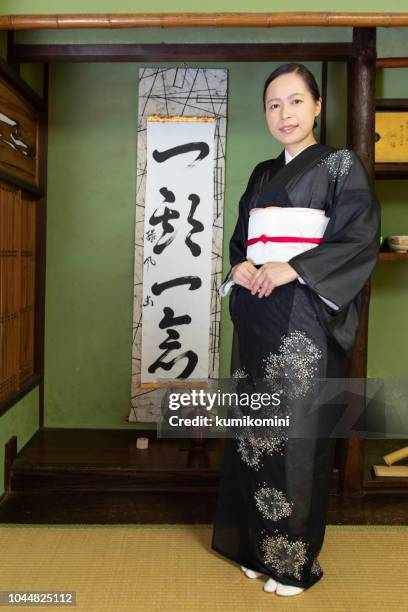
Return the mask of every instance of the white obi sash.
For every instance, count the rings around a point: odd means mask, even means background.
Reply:
[[[266,208],[255,208],[250,211],[248,227],[247,258],[255,265],[261,265],[267,262],[286,262],[298,254],[313,248],[319,244],[329,221],[323,210],[298,207],[268,207]]]
[[[299,207],[274,207],[255,208],[250,211],[248,227],[247,258],[255,265],[261,265],[268,262],[287,262],[293,257],[318,245],[325,231],[330,218],[325,216],[324,210]],[[229,277],[219,288],[218,292],[221,297],[225,296],[234,283],[230,273]],[[318,294],[321,299],[334,310],[339,310],[338,306],[330,300]],[[306,284],[302,277],[298,276],[299,283]]]

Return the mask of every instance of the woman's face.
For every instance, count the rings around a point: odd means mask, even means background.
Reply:
[[[321,110],[321,97],[316,103],[302,77],[296,73],[288,73],[275,78],[269,85],[265,94],[265,111],[267,124],[272,136],[285,146],[303,142],[310,138],[314,139],[312,131],[315,117],[319,115]],[[295,126],[285,130],[287,126]]]

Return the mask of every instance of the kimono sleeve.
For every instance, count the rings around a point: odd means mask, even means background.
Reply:
[[[244,193],[241,197],[239,203],[239,208],[238,217],[233,234],[232,234],[229,245],[229,251],[230,269],[218,291],[221,297],[225,296],[234,282],[231,277],[232,268],[239,263],[246,261],[246,257],[249,214],[249,201],[254,191],[262,162],[253,169]]]
[[[359,157],[352,150],[342,150],[351,162],[350,167],[340,158],[333,199],[330,209],[330,219],[319,245],[292,258],[288,262],[309,286],[316,293],[334,303],[341,312],[364,287],[376,263],[380,246],[381,220],[380,207],[369,176]]]

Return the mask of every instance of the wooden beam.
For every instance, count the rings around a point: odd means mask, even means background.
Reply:
[[[408,111],[408,102],[406,98],[376,98],[376,110]]]
[[[375,168],[375,178],[383,180],[408,179],[408,163],[376,163]]]
[[[376,61],[376,68],[399,68],[408,67],[408,57],[395,57],[391,58],[378,58]]]
[[[312,61],[346,61],[353,54],[353,45],[349,43],[296,43],[292,44],[282,43],[260,44],[246,43],[216,44],[166,44],[44,44],[33,45],[18,44],[13,46],[13,57],[16,62],[160,62],[177,62],[224,61],[233,62]]]
[[[315,26],[334,27],[408,27],[408,12],[395,13],[312,12],[241,13],[233,12],[223,13],[150,13],[106,14],[102,13],[88,14],[36,14],[0,15],[0,29],[9,30],[40,29],[87,29],[104,28],[108,29],[129,28],[173,28],[190,27],[231,28],[254,27]]]
[[[49,65],[45,63],[44,70],[43,95],[45,106],[45,110],[41,113],[39,129],[39,152],[40,168],[39,173],[40,183],[44,196],[37,201],[36,222],[36,284],[35,288],[36,294],[35,325],[34,329],[35,337],[35,371],[41,375],[39,389],[39,427],[43,428],[45,424],[45,387],[44,383],[45,367],[44,357],[45,353],[45,302],[46,298],[47,226],[47,198],[48,138],[48,127],[49,123],[48,114],[49,82]]]

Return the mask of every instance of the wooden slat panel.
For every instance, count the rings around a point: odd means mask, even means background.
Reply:
[[[17,252],[16,246],[13,240],[16,222],[15,217],[16,208],[13,204],[16,198],[16,193],[11,190],[2,188],[0,192],[0,226],[1,230],[0,243],[0,259],[1,265],[0,288],[0,321],[1,331],[0,335],[1,347],[0,370],[0,398],[4,399],[18,390],[18,369],[13,351],[13,343],[15,347],[17,320],[18,313],[16,307],[15,283],[13,281],[13,274]]]
[[[23,197],[21,191],[4,183],[0,183],[0,402],[14,396],[19,390],[22,384],[33,374],[34,352],[35,269],[35,229],[36,219],[35,201],[27,197]]]
[[[34,373],[34,323],[35,301],[35,221],[35,202],[31,199],[23,197],[22,202],[22,220],[21,243],[21,296],[20,319],[20,385],[30,376]]]

